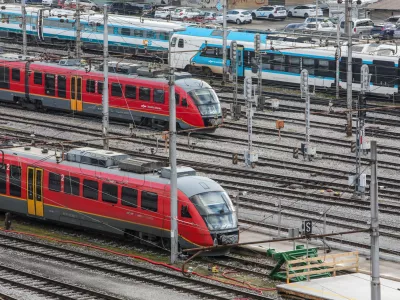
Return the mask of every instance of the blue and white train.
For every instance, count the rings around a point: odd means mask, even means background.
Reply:
[[[109,50],[113,52],[126,53],[136,53],[160,51],[164,51],[168,50],[168,43],[171,32],[186,30],[182,23],[176,22],[170,22],[136,17],[109,15],[108,20],[108,28]],[[74,11],[69,10],[34,7],[27,7],[27,30],[28,38],[36,42],[56,43],[74,42],[76,38],[76,28]],[[103,41],[104,19],[103,15],[94,13],[82,13],[80,19],[81,37],[82,47],[89,49],[103,49]],[[1,9],[0,37],[13,39],[21,37],[22,33],[22,20],[21,7],[17,5],[3,5]]]
[[[335,57],[336,47],[324,47],[314,44],[283,42],[269,40],[266,35],[261,34],[262,67],[262,75],[264,80],[296,85],[300,84],[300,71],[306,68],[309,72],[309,84],[321,88],[330,88],[336,86],[336,61]],[[188,28],[184,31],[175,33],[171,42],[172,63],[176,68],[194,72],[199,71],[205,74],[221,74],[223,69],[222,36],[222,30]],[[353,61],[353,89],[360,91],[360,72],[362,64],[369,65],[370,81],[370,93],[387,96],[398,96],[399,90],[399,55],[392,46],[382,46],[372,44],[354,46]],[[236,40],[238,44],[238,77],[254,76],[254,71],[258,68],[255,64],[254,41],[254,34],[230,31],[228,35],[228,60],[226,64],[230,65],[229,54],[229,46],[231,41]],[[340,86],[345,90],[347,78],[347,46],[341,48],[340,69]]]

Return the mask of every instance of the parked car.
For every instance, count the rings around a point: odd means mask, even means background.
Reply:
[[[99,6],[97,4],[90,0],[79,0],[79,4],[80,8],[95,10],[99,10]],[[72,8],[76,8],[76,0],[67,0],[64,2],[64,6]]]
[[[252,18],[255,19],[259,18],[270,19],[286,19],[287,15],[287,14],[286,10],[284,6],[264,6],[252,11]]]
[[[304,28],[304,29],[309,30],[323,31],[330,32],[337,32],[337,27],[333,23],[327,22],[309,22],[308,24],[307,22]]]
[[[400,25],[399,23],[394,31],[393,36],[394,39],[400,39]]]
[[[299,30],[305,27],[305,24],[303,23],[289,23],[291,24],[287,24],[283,29],[283,31],[290,31]]]
[[[149,4],[143,4],[131,2],[115,2],[111,4],[109,8],[110,12],[114,14],[131,15],[140,14],[144,12],[142,11],[148,11],[152,9],[152,6]]]
[[[391,23],[393,24],[400,23],[400,15],[394,15],[396,16],[392,16],[384,20],[385,23]]]
[[[288,11],[288,17],[302,17],[307,18],[310,16],[323,16],[323,10],[319,8],[317,13],[316,11],[316,5],[300,5],[293,8]]]
[[[201,11],[195,8],[185,7],[180,7],[182,8],[177,8],[172,12],[171,13],[171,19],[176,20],[184,20],[191,19],[200,15],[201,13]]]
[[[234,10],[228,10],[226,18],[227,18],[227,22],[233,22],[239,25],[239,24],[246,23],[252,23],[252,16],[250,11],[242,9],[236,9]]]
[[[382,24],[376,25],[371,29],[370,34],[372,37],[381,39],[385,39],[385,40],[389,39],[393,39],[395,28],[396,30],[396,25],[391,23],[385,23],[387,24]]]
[[[374,24],[371,19],[354,19],[352,22],[352,34],[355,35],[369,35],[374,26]],[[341,21],[340,25],[340,29],[343,34],[345,31],[345,26],[346,22],[345,21]]]
[[[42,5],[47,6],[54,7],[58,7],[58,0],[42,0]]]
[[[174,6],[163,6],[165,7],[160,7],[156,9],[154,16],[155,18],[159,18],[166,19],[170,17],[171,16],[171,12],[175,10],[178,7]]]

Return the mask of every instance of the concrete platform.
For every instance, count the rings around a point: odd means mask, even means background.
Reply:
[[[257,252],[265,254],[268,249],[272,248],[276,250],[276,252],[280,252],[293,250],[293,242],[275,242],[271,243],[267,243],[248,246],[244,246],[243,249],[248,249],[252,252]],[[391,261],[381,260],[380,263],[380,269],[381,277],[383,278],[400,282],[400,263],[395,262]],[[272,235],[267,232],[263,233],[249,230],[241,233],[240,238],[240,242],[246,242],[264,240],[272,239],[277,237]],[[360,254],[359,259],[359,272],[365,274],[370,274],[370,261],[367,257]],[[297,241],[295,245],[305,245],[304,241]],[[308,247],[315,247],[319,246],[310,242]],[[333,250],[331,253],[333,254],[345,251],[339,251]],[[323,255],[323,251],[320,250],[321,255]],[[348,251],[354,251],[349,249]],[[400,300],[400,297],[396,300]],[[384,297],[382,300],[386,300]]]
[[[303,282],[286,284],[282,284],[277,286],[278,291],[283,294],[295,295],[304,299],[321,300],[371,300],[370,293],[370,277],[367,275],[359,273],[353,273],[355,274],[344,275],[327,278],[315,279],[309,282]],[[381,300],[400,300],[400,283],[393,281],[381,278]]]

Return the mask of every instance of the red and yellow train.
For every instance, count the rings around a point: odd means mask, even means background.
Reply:
[[[165,245],[169,242],[170,234],[170,169],[147,159],[130,157],[126,154],[105,150],[86,148],[73,149],[65,154],[35,147],[15,147],[0,151],[0,210],[6,211],[47,221],[63,223],[107,232],[118,235],[130,235],[142,240]],[[209,178],[197,176],[192,168],[180,167],[178,171],[178,221],[179,243],[182,248],[228,244],[238,242],[239,236],[237,218],[231,199],[221,186]]]
[[[83,67],[25,60],[20,56],[12,54],[0,56],[0,101],[16,103],[22,106],[37,109],[53,109],[94,116],[102,116],[103,73],[97,71],[89,71]],[[150,125],[154,127],[163,128],[167,126],[169,117],[169,100],[168,81],[163,77],[154,77],[156,78],[119,74],[109,74],[109,115],[111,119],[125,120],[140,125]],[[222,116],[219,100],[214,90],[204,81],[191,78],[178,78],[175,82],[175,91],[177,123],[181,129],[207,128],[215,131],[215,126],[222,123]]]

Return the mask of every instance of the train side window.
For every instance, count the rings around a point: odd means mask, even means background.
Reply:
[[[95,81],[93,80],[87,80],[86,83],[86,92],[91,93],[95,93]]]
[[[61,190],[61,175],[55,173],[51,173],[50,171],[49,175],[48,188],[53,191],[60,192]]]
[[[137,37],[143,37],[143,32],[144,31],[135,29],[134,32],[134,36]]]
[[[180,95],[181,94],[175,93],[175,99],[176,105],[179,105]]]
[[[150,92],[151,92],[150,88],[148,88],[140,87],[139,90],[139,100],[149,101],[151,96],[150,97]]]
[[[144,191],[142,191],[141,196],[141,207],[143,210],[147,210],[155,212],[157,212],[158,208],[158,194],[150,192]]]
[[[159,39],[162,40],[169,40],[169,34],[164,32],[160,32],[159,35]]]
[[[94,200],[98,200],[98,183],[99,182],[86,179],[84,179],[83,182],[83,196],[86,198]]]
[[[153,99],[154,97],[154,102],[159,103],[163,103],[165,102],[164,97],[164,90],[158,89],[154,89],[153,93],[154,93]]]
[[[4,168],[0,168],[0,194],[6,194],[6,169]]]
[[[22,196],[21,195],[21,167],[13,165],[11,165],[10,168],[10,195],[18,197]]]
[[[57,76],[58,85],[57,83],[58,96],[64,98],[66,98],[66,76],[60,75]]]
[[[42,83],[42,73],[40,72],[34,72],[34,84],[38,84],[41,85]]]
[[[98,94],[102,94],[103,93],[103,89],[104,83],[99,81],[98,84],[98,89],[97,90]]]
[[[149,39],[154,39],[155,37],[155,32],[151,31],[146,31],[146,38]]]
[[[55,75],[53,74],[45,74],[45,91],[46,95],[55,96]]]
[[[138,191],[135,189],[130,188],[126,187],[122,187],[121,200],[122,205],[126,206],[135,207],[136,209],[137,205]]]
[[[303,58],[302,67],[302,69],[307,69],[310,75],[314,75],[315,73],[315,60],[313,59],[307,58]]]
[[[126,98],[132,99],[136,99],[136,86],[128,85],[126,85],[125,88],[125,94]]]
[[[18,69],[13,68],[12,71],[12,80],[15,81],[20,81],[20,70]]]
[[[289,56],[288,59],[288,72],[298,74],[300,73],[300,57],[293,56]]]
[[[171,47],[175,47],[176,45],[177,38],[175,36],[173,39],[172,37],[171,43]]]
[[[7,67],[0,67],[0,88],[9,88],[9,68]]]
[[[107,202],[113,203],[117,203],[118,201],[118,186],[113,184],[103,183],[102,186],[102,201]]]
[[[131,31],[130,28],[121,28],[120,30],[120,34],[122,35],[129,36],[131,35]]]
[[[69,176],[65,176],[64,181],[64,193],[79,196],[80,194],[80,179],[77,177]]]
[[[186,98],[183,98],[181,104],[182,106],[187,107],[188,107],[188,104]]]
[[[184,40],[183,39],[179,39],[178,42],[178,48],[184,48]]]
[[[189,207],[186,205],[182,205],[181,208],[181,217],[190,218],[191,218],[191,215],[189,211]]]
[[[112,83],[111,88],[111,96],[122,97],[122,85],[118,83]]]

